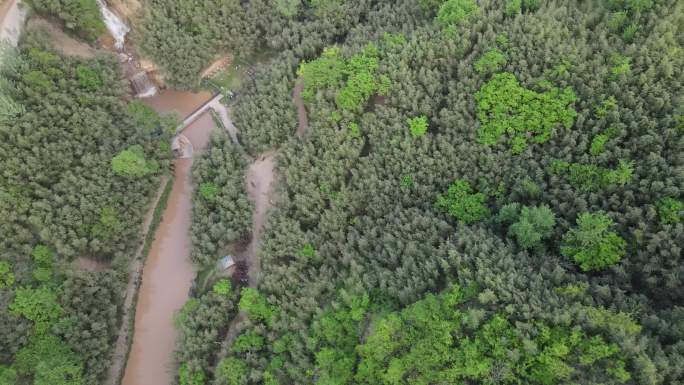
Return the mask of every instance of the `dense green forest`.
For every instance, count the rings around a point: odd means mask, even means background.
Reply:
[[[155,112],[138,102],[127,102],[128,87],[121,79],[117,58],[104,54],[88,61],[59,56],[45,45],[46,37],[38,30],[25,35],[19,49],[7,52],[2,65],[3,93],[17,108],[0,122],[0,151],[3,167],[0,176],[0,354],[0,384],[72,385],[99,384],[109,365],[111,348],[116,337],[128,267],[141,241],[142,218],[159,186],[160,174],[169,168],[170,153],[168,143],[175,128],[175,120],[159,117]],[[99,261],[104,267],[93,272],[79,268],[78,258]]]
[[[676,0],[284,0],[223,1],[147,0],[132,32],[140,52],[159,64],[169,85],[190,90],[199,86],[199,73],[220,53],[248,57],[267,50],[275,57],[256,66],[253,81],[243,82],[231,114],[240,132],[240,147],[218,134],[192,168],[197,191],[193,201],[192,260],[200,270],[213,266],[218,253],[249,238],[251,207],[242,184],[248,162],[270,148],[276,150],[275,197],[258,250],[261,268],[257,288],[220,278],[199,289],[178,314],[177,382],[182,385],[322,384],[607,384],[684,385],[684,3]],[[168,123],[136,102],[124,103],[114,59],[104,56],[88,61],[60,58],[43,47],[38,36],[27,36],[15,58],[2,66],[9,97],[3,99],[0,148],[5,166],[0,177],[2,241],[0,275],[0,384],[96,384],[107,365],[107,351],[113,336],[123,270],[138,240],[142,213],[167,165]],[[75,271],[67,263],[80,256],[114,261],[114,268],[98,272]],[[309,122],[302,138],[296,135],[299,123],[292,93],[299,83]],[[221,348],[230,331],[237,334],[226,349]]]
[[[248,320],[223,360],[181,366],[180,384],[442,384],[684,384],[684,291],[682,249],[684,239],[682,190],[684,183],[682,86],[684,9],[679,1],[592,1],[588,2],[432,0],[414,1],[293,1],[209,2],[200,7],[176,0],[150,1],[137,36],[142,51],[160,64],[173,85],[192,88],[197,84],[199,71],[221,51],[247,56],[267,48],[281,53],[258,67],[253,82],[244,82],[233,115],[246,150],[253,156],[277,147],[277,196],[260,249],[262,272],[258,289],[242,289],[238,307]],[[300,78],[310,127],[302,140],[295,136],[298,123],[291,92]],[[228,240],[214,240],[217,248]]]

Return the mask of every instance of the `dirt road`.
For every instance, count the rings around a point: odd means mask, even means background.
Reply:
[[[308,117],[307,113],[301,94],[304,88],[304,84],[302,79],[298,79],[295,84],[293,91],[293,102],[297,108],[298,122],[298,128],[296,133],[300,137],[304,136],[308,130],[309,126],[308,121]]]

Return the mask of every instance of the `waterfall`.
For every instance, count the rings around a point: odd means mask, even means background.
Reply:
[[[103,0],[96,0],[99,6],[104,19],[105,24],[110,33],[115,40],[115,47],[120,50],[123,49],[124,42],[125,36],[131,29],[114,13],[109,9]]]
[[[157,89],[151,81],[145,71],[141,71],[136,74],[130,78],[130,80],[137,97],[140,98],[151,97],[157,93]]]

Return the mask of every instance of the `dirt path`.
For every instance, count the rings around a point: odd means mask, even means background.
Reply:
[[[308,131],[309,126],[308,121],[308,117],[307,113],[301,94],[304,88],[304,84],[302,79],[298,79],[295,84],[293,91],[293,102],[297,109],[298,120],[299,124],[298,123],[297,135],[302,138]]]
[[[237,136],[238,132],[230,117],[228,108],[220,102],[220,98],[215,98],[207,105],[211,108],[217,113],[220,119],[222,124],[228,133],[231,139],[234,144],[239,144]]]
[[[274,152],[270,150],[261,155],[250,165],[246,174],[246,188],[249,198],[254,204],[252,235],[251,240],[245,252],[244,257],[248,261],[249,283],[249,287],[256,287],[261,273],[261,269],[257,253],[260,243],[267,212],[272,205],[272,184],[274,176]]]
[[[254,204],[252,232],[252,237],[245,251],[237,257],[248,262],[248,286],[256,289],[261,273],[261,266],[258,257],[258,252],[267,212],[272,206],[274,170],[274,150],[269,150],[259,156],[248,168],[245,178],[246,188],[249,198]],[[221,350],[217,357],[219,361],[227,355],[233,342],[242,329],[246,316],[243,312],[239,312],[230,324],[222,345]]]
[[[115,385],[119,384],[125,365],[128,349],[132,335],[131,331],[134,300],[140,283],[144,264],[144,259],[141,254],[145,245],[145,240],[150,229],[156,206],[159,204],[159,200],[170,177],[164,175],[160,183],[160,186],[153,202],[145,216],[143,226],[142,242],[136,252],[134,260],[131,264],[129,274],[129,279],[124,299],[122,322],[114,348],[111,360],[111,364],[108,376],[104,383],[107,385]]]

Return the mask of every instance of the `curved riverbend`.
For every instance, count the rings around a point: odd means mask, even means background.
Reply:
[[[173,382],[173,366],[172,353],[175,347],[176,335],[173,325],[173,314],[179,310],[187,299],[194,273],[189,257],[191,245],[189,231],[191,220],[192,187],[190,178],[192,159],[176,159],[175,164],[175,177],[169,201],[151,247],[145,266],[136,311],[133,341],[122,385],[167,385]],[[207,145],[210,132],[215,126],[210,114],[207,111],[182,132],[191,142],[196,150],[201,150]]]

